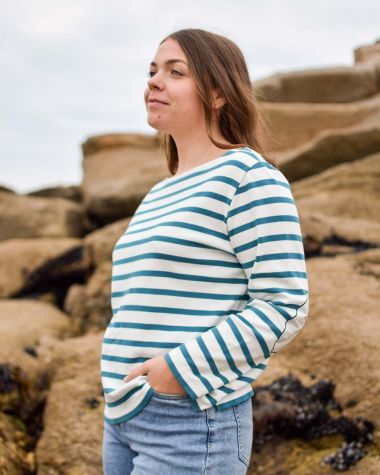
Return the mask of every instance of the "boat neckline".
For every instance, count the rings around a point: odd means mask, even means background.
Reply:
[[[167,177],[162,180],[162,184],[164,182],[166,183],[171,180],[175,179],[179,179],[206,166],[211,164],[217,161],[221,158],[227,155],[231,152],[237,150],[243,150],[248,148],[246,147],[237,147],[235,148],[229,149],[227,150],[222,154],[210,160],[191,168],[179,174],[175,174],[171,176]]]

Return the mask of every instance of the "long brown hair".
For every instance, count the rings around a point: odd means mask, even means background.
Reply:
[[[188,62],[196,83],[199,95],[204,105],[206,129],[209,138],[213,144],[222,149],[227,149],[242,147],[248,147],[258,152],[270,163],[274,165],[275,161],[269,155],[268,149],[270,144],[268,123],[269,119],[265,114],[259,102],[261,97],[258,92],[253,89],[245,59],[239,47],[227,37],[201,29],[181,29],[170,34],[163,39],[160,44],[170,38],[176,40],[186,55]],[[220,143],[211,136],[211,123],[214,111],[212,104],[212,91],[211,90],[219,87],[227,102],[219,109],[217,121],[221,133],[231,145]],[[174,175],[178,166],[178,154],[176,145],[172,136],[168,133],[158,132],[160,146],[163,146],[168,164],[169,171]]]

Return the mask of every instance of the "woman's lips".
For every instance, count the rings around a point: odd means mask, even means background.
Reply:
[[[147,103],[151,106],[158,106],[156,105],[161,106],[168,105],[168,104],[156,101],[150,101]]]

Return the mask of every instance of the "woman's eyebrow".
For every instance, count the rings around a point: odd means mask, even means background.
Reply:
[[[178,62],[182,62],[186,65],[188,64],[184,61],[180,59],[170,59],[168,60],[164,63],[166,65]],[[153,61],[149,64],[152,66],[157,66],[157,64]]]

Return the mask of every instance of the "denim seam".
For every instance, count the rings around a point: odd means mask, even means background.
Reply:
[[[239,413],[238,406],[233,406],[233,410],[235,415],[235,417],[237,424],[238,445],[238,456],[241,461],[247,466],[249,465],[249,460],[244,456],[243,451],[243,444],[241,434],[241,427]]]
[[[207,468],[210,452],[212,441],[213,434],[212,421],[213,417],[209,417],[213,414],[212,412],[213,408],[210,409],[212,410],[208,409],[205,410],[206,422],[208,428],[207,433],[207,442],[206,455],[205,464],[204,475],[207,474]]]

